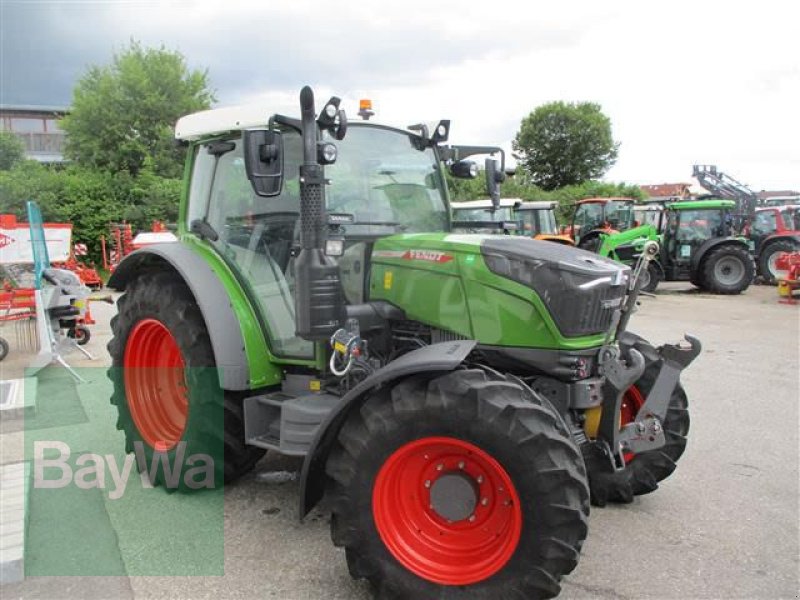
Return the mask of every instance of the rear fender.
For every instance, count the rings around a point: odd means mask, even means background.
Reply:
[[[393,381],[413,374],[451,371],[457,368],[474,348],[477,342],[473,340],[458,340],[450,342],[444,342],[423,347],[403,355],[376,372],[349,391],[334,408],[320,426],[305,458],[301,474],[301,484],[299,514],[301,520],[322,499],[325,488],[325,466],[328,455],[341,429],[351,412],[358,409],[364,402],[371,391]]]
[[[152,245],[133,252],[118,265],[108,282],[110,288],[121,291],[146,268],[172,269],[189,287],[200,309],[207,326],[222,387],[228,390],[249,390],[250,374],[243,336],[229,297],[221,281],[208,264],[198,255],[182,244],[176,243]]]
[[[747,244],[745,242],[738,238],[730,236],[730,237],[711,238],[699,246],[692,256],[691,261],[691,271],[692,273],[696,272],[703,260],[709,253],[711,250],[723,245],[739,245],[749,251]]]

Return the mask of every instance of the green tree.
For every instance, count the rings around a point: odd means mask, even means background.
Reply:
[[[25,159],[23,142],[14,134],[9,131],[0,131],[0,170],[9,170],[17,163]]]
[[[610,119],[603,114],[598,104],[585,102],[576,104],[557,101],[540,106],[524,118],[513,142],[513,147],[530,176],[533,183],[545,190],[552,190],[568,185],[578,184],[601,176],[615,163],[619,144],[613,141]]]
[[[147,166],[157,175],[168,177],[180,177],[185,151],[173,142],[173,126],[181,115],[209,108],[215,97],[209,88],[207,71],[189,70],[182,54],[163,48],[146,48],[132,40],[129,47],[114,56],[111,65],[91,67],[75,87],[70,114],[63,118],[59,126],[68,134],[65,154],[81,166],[105,169],[116,172],[126,171],[135,177]]]
[[[132,224],[134,231],[149,230],[153,220],[176,221],[181,187],[181,180],[160,177],[144,169],[137,178],[126,172],[113,172],[87,168],[75,164],[57,169],[49,168],[35,161],[22,161],[8,171],[0,171],[0,213],[13,213],[22,221],[27,219],[25,205],[27,200],[34,200],[39,204],[45,221],[73,223],[73,242],[87,243],[91,259],[100,262],[100,235],[108,235],[109,223],[125,220]]]

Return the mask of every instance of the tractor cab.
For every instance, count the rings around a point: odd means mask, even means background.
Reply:
[[[518,199],[508,198],[501,198],[497,207],[494,207],[492,200],[488,199],[451,203],[452,213],[452,226],[454,231],[469,233],[484,233],[505,234],[518,233],[520,229],[516,213],[516,208],[522,201]]]
[[[708,207],[703,200],[701,204],[694,203],[672,204],[667,212],[664,249],[668,263],[675,265],[688,264],[693,254],[707,241],[716,238],[729,237],[732,232],[732,217],[730,207],[716,203],[710,203]]]
[[[522,202],[516,206],[515,211],[516,218],[520,224],[520,234],[532,237],[539,240],[551,241],[568,245],[574,245],[574,241],[567,235],[561,234],[558,225],[555,212],[559,204],[555,201],[532,201],[530,202]]]
[[[634,224],[634,200],[630,198],[590,198],[578,202],[575,207],[569,233],[579,248],[595,251],[600,247],[600,235],[614,233],[630,229]]]
[[[663,216],[664,208],[664,203],[655,203],[639,204],[635,205],[633,213],[634,215],[634,227],[645,225],[649,225],[656,228],[659,233],[663,232],[664,222]]]

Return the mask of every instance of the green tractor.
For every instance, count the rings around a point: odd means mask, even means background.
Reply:
[[[486,182],[497,199],[504,155],[499,148],[447,145],[449,122],[403,130],[365,121],[348,124],[335,96],[316,115],[312,90],[306,87],[300,94],[301,119],[217,110],[181,118],[175,134],[189,146],[178,243],[148,246],[127,256],[108,284],[123,292],[112,324],[113,398],[130,451],[141,450],[146,460],[181,461],[187,443],[196,455],[215,441],[224,445],[224,457],[214,465],[214,474],[228,483],[252,469],[266,450],[303,458],[298,514],[302,518],[324,498],[331,512],[332,543],[343,548],[351,576],[371,580],[381,597],[458,598],[547,598],[559,594],[561,577],[575,569],[587,531],[589,503],[624,502],[652,491],[673,472],[686,444],[690,417],[679,374],[700,352],[700,341],[655,347],[626,329],[639,289],[629,267],[571,247],[514,236],[452,234],[444,168],[461,177],[475,172],[470,156],[500,153],[500,161],[487,159]],[[213,381],[193,376],[196,369],[216,368]],[[148,473],[156,484],[171,486],[165,473]],[[197,487],[178,480],[177,489]]]
[[[648,267],[642,274],[642,291],[654,292],[660,281],[689,281],[699,288],[718,294],[739,294],[748,288],[754,277],[755,268],[746,239],[732,234],[732,223],[736,206],[734,201],[712,199],[671,203],[666,205],[656,226],[650,223],[615,234],[602,234],[599,254],[630,265],[635,263],[642,251],[643,246],[648,240],[660,242],[659,257],[649,263]]]

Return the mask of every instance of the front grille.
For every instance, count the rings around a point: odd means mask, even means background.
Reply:
[[[624,286],[596,288],[590,295],[582,298],[583,307],[573,316],[579,318],[578,329],[590,333],[597,333],[606,332],[611,325],[615,308],[619,306],[622,301]]]

